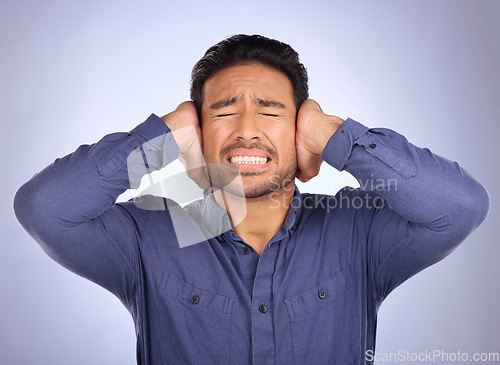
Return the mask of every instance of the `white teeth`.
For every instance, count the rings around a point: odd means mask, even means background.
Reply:
[[[252,156],[234,156],[230,158],[230,162],[234,164],[266,164],[268,161],[268,159],[264,157]]]

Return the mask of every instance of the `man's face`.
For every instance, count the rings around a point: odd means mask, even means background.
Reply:
[[[240,173],[242,178],[245,197],[252,198],[263,196],[278,188],[282,188],[293,182],[297,166],[295,143],[296,108],[294,102],[292,85],[287,76],[280,72],[261,64],[251,64],[233,66],[220,71],[206,81],[203,87],[202,120],[203,153],[212,185],[216,188],[225,190],[233,194],[242,196],[241,191],[231,191],[227,185]]]

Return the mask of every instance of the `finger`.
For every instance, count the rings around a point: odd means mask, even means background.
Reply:
[[[309,179],[303,175],[301,171],[297,170],[296,174],[295,175],[296,178],[300,180],[300,181],[304,183],[308,181]]]
[[[296,176],[301,182],[306,182],[310,180],[319,174],[322,161],[316,158],[310,159],[301,159],[301,165],[300,163],[296,172]]]
[[[321,106],[315,100],[311,99],[306,99],[302,104],[299,110],[302,109],[302,111],[311,110],[315,110],[321,112],[323,112]]]
[[[191,149],[188,154],[179,156],[180,162],[184,165],[186,172],[190,178],[196,182],[201,188],[207,188],[210,186],[208,178],[205,172],[205,165],[203,157],[201,148],[197,142]]]

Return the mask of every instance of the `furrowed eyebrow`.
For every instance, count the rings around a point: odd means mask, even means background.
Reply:
[[[215,110],[220,109],[225,107],[230,106],[236,103],[241,97],[242,96],[236,96],[229,99],[223,100],[215,103],[210,106],[210,109]]]
[[[275,101],[267,100],[259,98],[257,98],[256,101],[259,105],[266,107],[275,107],[284,109],[285,107],[285,105],[279,102]]]
[[[210,108],[211,110],[215,110],[224,108],[233,105],[239,100],[243,97],[240,94],[239,96],[235,96],[229,99],[219,101],[211,105]],[[264,107],[272,107],[284,109],[286,108],[284,104],[280,102],[276,101],[268,100],[260,98],[255,98],[254,101],[258,104]]]

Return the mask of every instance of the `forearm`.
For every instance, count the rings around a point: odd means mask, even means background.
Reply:
[[[378,301],[382,300],[396,287],[411,276],[442,259],[455,249],[485,218],[489,208],[489,197],[484,187],[456,163],[436,155],[425,149],[414,146],[401,135],[389,129],[370,129],[352,120],[348,119],[330,139],[321,157],[336,169],[349,171],[359,182],[361,190],[374,192],[357,192],[356,197],[366,197],[362,204],[356,203],[355,208],[361,209],[362,225],[367,235],[367,263],[375,290],[374,294]]]
[[[408,142],[405,137],[389,129],[369,129],[349,118],[330,139],[321,157],[336,169],[348,171],[359,181],[362,190],[373,190],[387,201],[390,207],[411,222],[425,225],[430,228],[464,223],[469,230],[478,226],[486,216],[489,205],[489,198],[483,186],[456,163],[431,153],[428,149],[419,148]]]
[[[18,190],[14,202],[16,213],[22,223],[24,216],[32,215],[34,210],[43,208],[43,215],[58,218],[61,222],[78,224],[98,216],[112,206],[119,195],[128,189],[138,187],[142,176],[148,172],[159,169],[178,157],[178,149],[167,126],[156,115],[151,115],[148,119],[129,132],[120,132],[107,135],[95,144],[81,146],[74,152],[57,160],[35,175]]]
[[[138,187],[142,176],[146,173],[160,168],[177,158],[179,150],[164,122],[152,114],[147,120],[128,133],[115,133],[107,135],[95,144],[81,146],[73,153],[59,159],[35,175],[17,191],[14,201],[14,210],[19,221],[28,233],[37,241],[47,254],[60,264],[74,272],[95,282],[111,291],[125,303],[133,297],[134,285],[137,277],[138,239],[144,229],[132,212],[130,205],[115,205],[116,198],[127,189]],[[141,221],[147,220],[147,216],[141,214]]]

